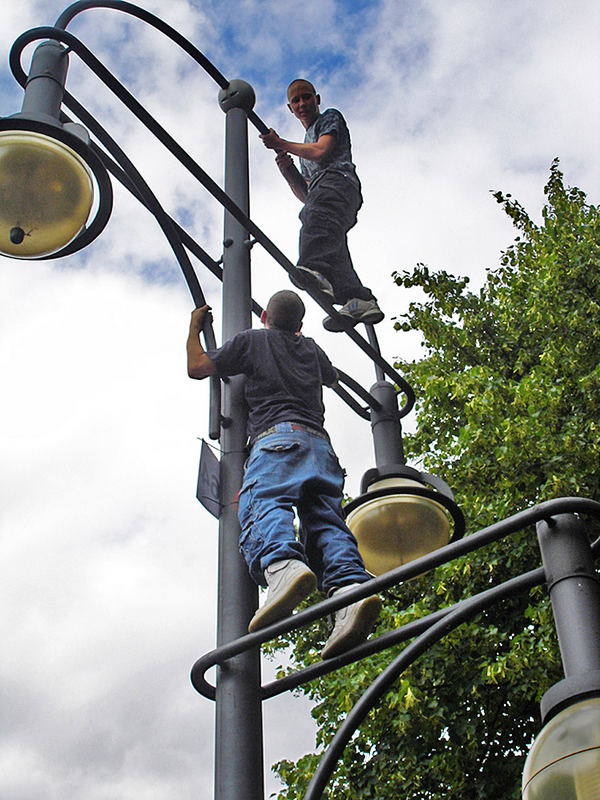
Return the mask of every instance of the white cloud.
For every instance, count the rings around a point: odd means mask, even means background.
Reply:
[[[0,740],[0,792],[13,800],[145,798],[212,797],[212,704],[195,694],[187,677],[194,660],[213,646],[216,590],[216,523],[194,498],[200,436],[207,435],[207,387],[185,377],[184,345],[191,302],[170,249],[153,218],[119,188],[107,231],[87,250],[65,261],[28,263],[0,259],[0,369],[3,375],[0,563],[2,656],[0,670],[5,722]],[[514,236],[489,190],[510,191],[538,218],[551,159],[559,155],[567,183],[579,185],[597,203],[599,122],[597,114],[599,6],[592,0],[509,3],[430,0],[374,3],[360,13],[344,3],[237,2],[225,16],[219,4],[156,0],[147,6],[192,39],[227,76],[250,79],[257,90],[256,113],[287,136],[300,138],[302,132],[283,104],[284,85],[297,73],[316,79],[325,105],[340,106],[349,122],[366,201],[350,243],[357,270],[379,297],[388,319],[376,329],[385,357],[418,355],[418,342],[393,332],[391,319],[408,307],[408,294],[391,287],[390,272],[422,262],[471,277],[476,286]],[[224,121],[214,84],[160,35],[114,11],[94,10],[81,14],[70,26],[119,76],[212,177],[221,183]],[[202,246],[216,259],[222,248],[222,210],[72,56],[67,88],[94,112],[135,163],[169,212],[184,219]],[[251,216],[291,259],[297,252],[298,206],[251,126]],[[310,750],[313,727],[303,701],[285,696],[265,703],[266,764]],[[326,418],[353,494],[373,460],[370,428],[329,392]],[[327,350],[335,363],[369,387],[375,379],[371,363],[343,337],[321,331],[321,309],[310,307],[305,327]],[[23,29],[52,23],[62,9],[28,1],[5,10],[0,48],[5,54]],[[254,295],[260,303],[287,280],[257,245],[253,250]],[[21,94],[4,67],[0,76],[2,115],[17,112]],[[204,267],[196,265],[220,331],[220,286]],[[277,786],[269,777],[267,794]]]

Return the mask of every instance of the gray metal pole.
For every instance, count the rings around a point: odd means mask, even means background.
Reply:
[[[581,520],[573,514],[562,514],[537,523],[537,533],[551,601],[564,671],[566,679],[600,670],[600,587],[586,530]]]
[[[257,648],[231,659],[218,670],[216,690],[215,755],[215,800],[264,800],[260,655]],[[257,588],[253,583],[238,548],[240,530],[237,513],[237,494],[242,482],[246,436],[246,412],[243,400],[243,379],[236,377],[225,383],[223,395],[223,413],[232,423],[222,430],[221,486],[223,507],[219,528],[219,552],[217,645],[221,646],[247,633],[247,626],[257,604]],[[225,212],[224,239],[232,242],[224,249],[223,276],[223,341],[251,326],[250,253],[246,243],[249,235],[230,214]],[[244,110],[234,107],[226,110],[225,191],[245,213],[249,213],[247,116]]]
[[[391,465],[405,464],[401,425],[398,410],[396,390],[392,384],[386,381],[378,381],[371,387],[370,392],[381,404],[381,410],[371,409],[371,426],[374,445],[375,463],[378,468]]]

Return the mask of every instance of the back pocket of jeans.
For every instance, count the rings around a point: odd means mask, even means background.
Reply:
[[[290,452],[298,449],[300,445],[299,442],[294,441],[290,442],[284,442],[276,443],[278,442],[267,443],[261,446],[259,446],[261,451],[278,453],[283,452]]]

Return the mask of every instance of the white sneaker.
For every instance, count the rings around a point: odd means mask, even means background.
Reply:
[[[365,641],[372,630],[382,607],[382,603],[378,595],[372,595],[337,611],[335,615],[335,622],[333,630],[321,652],[322,659],[335,657],[341,653],[358,645]],[[341,594],[361,584],[355,583],[335,590],[331,596]]]
[[[302,283],[292,276],[290,278],[292,284],[298,288],[305,290],[309,289],[317,289],[329,297],[333,299],[334,295],[332,284],[320,273],[305,266],[297,265],[296,268],[301,274],[304,280]]]
[[[365,300],[358,298],[354,298],[349,300],[339,309],[338,313],[342,319],[335,318],[332,316],[327,316],[323,321],[323,325],[326,330],[333,332],[341,332],[360,323],[369,324],[376,324],[384,319],[384,314],[379,307],[375,300]]]
[[[316,588],[317,582],[316,576],[302,560],[288,559],[272,563],[265,569],[265,578],[269,588],[265,604],[257,610],[248,627],[248,632],[253,632],[269,625],[291,614],[294,608]]]

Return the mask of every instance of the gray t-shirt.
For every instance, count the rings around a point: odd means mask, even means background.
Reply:
[[[314,143],[323,135],[331,134],[335,135],[335,145],[326,160],[318,162],[300,158],[301,173],[309,183],[309,188],[317,182],[323,174],[329,171],[340,172],[350,177],[360,191],[360,184],[352,158],[350,134],[343,116],[337,109],[330,108],[321,113],[306,131],[304,141],[306,143]]]
[[[240,374],[246,375],[245,394],[248,411],[248,435],[251,440],[277,423],[286,421],[301,423],[318,430],[323,430],[324,410],[322,399],[322,385],[334,385],[337,379],[337,373],[325,353],[311,338],[274,328],[242,331],[215,350],[208,350],[207,354],[217,367],[217,376],[222,377]]]

